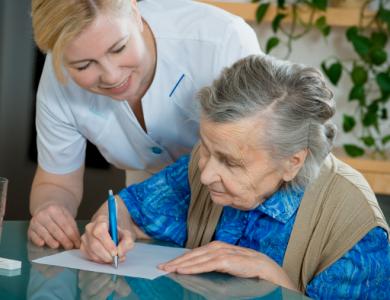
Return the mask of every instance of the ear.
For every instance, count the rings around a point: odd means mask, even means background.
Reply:
[[[284,181],[287,182],[292,180],[295,178],[299,171],[302,167],[305,161],[308,151],[308,149],[304,149],[297,152],[287,159],[284,170],[283,176],[282,176]]]
[[[137,4],[137,0],[131,0],[131,7],[133,15],[133,17],[135,22],[138,26],[140,30],[140,32],[142,32],[144,28],[143,21],[142,22],[142,17],[138,8]]]

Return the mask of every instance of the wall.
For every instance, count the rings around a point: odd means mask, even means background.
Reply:
[[[30,10],[31,0],[0,0],[0,7],[0,133],[0,176],[10,179],[5,219],[30,219],[28,207],[30,187],[37,164],[29,159],[28,150],[32,134],[33,114],[35,95],[33,88],[34,63],[36,54],[32,37]],[[89,218],[106,196],[108,187],[116,191],[124,185],[124,173],[113,168],[106,170],[87,168],[86,173],[84,201],[79,210],[79,218],[85,219]]]

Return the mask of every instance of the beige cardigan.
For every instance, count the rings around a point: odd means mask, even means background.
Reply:
[[[378,226],[389,232],[388,226],[377,202],[375,195],[362,175],[330,154],[323,163],[319,175],[315,181],[307,187],[303,198],[300,204],[284,258],[283,268],[298,288],[303,292],[312,278],[340,258],[372,229]],[[188,239],[185,247],[194,248],[209,243],[213,238],[214,232],[222,211],[222,207],[213,203],[206,187],[200,183],[200,172],[198,168],[199,154],[199,147],[194,147],[189,168],[189,178],[191,189],[191,201],[188,214]]]

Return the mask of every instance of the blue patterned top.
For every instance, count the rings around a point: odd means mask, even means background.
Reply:
[[[187,238],[186,223],[190,197],[190,188],[187,175],[189,159],[188,155],[182,157],[176,162],[142,183],[136,184],[122,190],[119,194],[124,201],[133,219],[143,231],[153,238],[171,242],[184,246]],[[367,235],[342,257],[325,270],[313,278],[307,287],[306,294],[312,298],[331,299],[347,298],[356,299],[388,299],[390,292],[390,245],[385,231],[379,226],[370,231]],[[223,211],[215,232],[215,239],[232,244],[254,249],[267,255],[282,266],[285,253],[300,202],[304,191],[294,191],[287,188],[282,188],[276,192],[261,205],[251,211],[243,211],[230,207],[224,207]]]

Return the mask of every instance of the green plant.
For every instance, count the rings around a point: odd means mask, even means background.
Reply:
[[[332,83],[337,85],[343,73],[347,74],[351,80],[352,86],[349,92],[348,102],[356,102],[356,110],[354,114],[343,114],[343,132],[354,134],[357,138],[360,144],[345,144],[344,149],[350,156],[355,157],[364,155],[367,149],[374,157],[378,154],[386,159],[386,151],[390,142],[390,135],[383,133],[383,126],[388,119],[388,111],[387,107],[390,97],[390,61],[386,49],[389,45],[390,25],[390,11],[384,7],[385,0],[380,0],[377,12],[367,14],[366,7],[373,1],[367,0],[361,8],[359,25],[350,27],[346,31],[346,37],[358,56],[350,61],[338,58],[330,58],[322,63],[322,69]]]
[[[276,6],[276,13],[271,24],[273,32],[273,36],[267,40],[265,51],[267,54],[271,52],[271,50],[283,42],[287,49],[286,58],[290,57],[293,42],[301,38],[313,29],[317,29],[322,33],[324,37],[328,36],[332,28],[327,24],[325,16],[316,17],[318,11],[325,11],[327,6],[327,0],[299,0],[289,1],[288,7],[285,0],[278,0]],[[261,23],[264,17],[270,8],[270,2],[259,0],[252,0],[252,2],[259,3],[256,13],[256,19],[258,23]]]
[[[389,44],[390,24],[390,10],[385,8],[385,3],[390,0],[379,0],[378,9],[374,12],[367,13],[366,9],[373,0],[366,0],[361,8],[359,24],[346,29],[346,39],[351,45],[356,54],[356,58],[352,59],[333,57],[328,58],[321,63],[322,69],[332,84],[337,85],[344,72],[348,75],[352,83],[349,93],[348,101],[356,103],[356,109],[355,114],[343,114],[343,131],[348,134],[353,134],[358,140],[358,144],[347,144],[343,145],[347,154],[353,157],[364,155],[367,149],[375,156],[378,154],[385,158],[387,148],[390,144],[390,135],[383,133],[382,127],[388,119],[387,105],[390,97],[390,62],[386,50]],[[327,24],[325,16],[316,12],[325,12],[328,6],[328,0],[290,0],[287,8],[284,0],[277,0],[276,13],[271,24],[274,35],[266,41],[266,54],[280,44],[282,36],[286,41],[287,50],[286,59],[291,54],[293,42],[299,39],[313,29],[318,29],[326,38],[331,31],[331,27]],[[259,24],[263,19],[270,7],[270,3],[259,0],[252,0],[259,3],[256,14],[256,18]],[[288,18],[290,22],[283,22]]]

